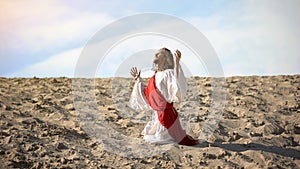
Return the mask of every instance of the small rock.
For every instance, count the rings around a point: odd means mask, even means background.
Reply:
[[[8,133],[3,131],[0,131],[0,136],[4,136],[5,137],[9,136],[10,134]],[[5,126],[6,124],[4,124],[2,123],[1,125],[3,126]],[[2,124],[3,124],[3,125]]]
[[[44,157],[49,154],[46,150],[43,150],[38,154],[42,157]]]
[[[7,136],[9,137],[5,137],[4,140],[4,144],[9,144],[11,141],[11,137],[13,136]]]
[[[13,109],[13,108],[9,106],[6,106],[5,110],[8,111],[14,110]]]
[[[211,154],[203,153],[204,158],[212,159],[216,159],[218,157],[214,154]]]
[[[108,111],[113,110],[114,110],[116,109],[112,107],[108,107],[107,109]]]
[[[284,132],[284,130],[281,126],[276,123],[268,123],[270,124],[266,124],[263,129],[263,132],[265,135],[272,134],[278,135]]]
[[[294,130],[295,134],[300,134],[300,124],[296,124],[294,127]]]
[[[200,165],[205,166],[207,165],[207,162],[202,160],[199,162]]]
[[[89,144],[90,147],[94,147],[97,146],[97,142],[91,142],[93,143]]]
[[[229,132],[229,138],[227,140],[228,142],[233,141],[235,141],[241,138],[241,137],[238,133],[237,131],[232,131],[234,132]]]
[[[37,103],[39,101],[38,98],[32,98],[31,101],[33,103]]]
[[[74,111],[75,109],[73,104],[67,104],[65,107],[67,110]]]
[[[62,143],[58,143],[57,146],[58,149],[68,149],[68,147],[64,144]]]
[[[33,144],[27,144],[26,146],[26,150],[29,151],[34,151],[34,147]]]
[[[60,161],[62,164],[66,164],[67,162],[67,161],[63,156],[60,160]]]
[[[261,133],[251,132],[250,131],[249,136],[254,137],[260,137],[264,134]]]

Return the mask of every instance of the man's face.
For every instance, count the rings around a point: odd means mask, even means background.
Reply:
[[[163,55],[161,50],[160,50],[155,54],[154,59],[154,61],[153,62],[157,64],[161,62],[163,58]]]

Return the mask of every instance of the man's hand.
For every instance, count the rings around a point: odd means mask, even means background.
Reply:
[[[141,70],[138,71],[136,67],[132,67],[130,73],[134,78],[135,80],[139,77],[140,77]]]
[[[176,53],[173,54],[176,56],[176,64],[178,65],[181,58],[181,53],[177,48]]]
[[[176,56],[176,70],[175,70],[178,76],[179,72],[179,62],[181,58],[181,53],[177,48],[176,53],[173,54]]]

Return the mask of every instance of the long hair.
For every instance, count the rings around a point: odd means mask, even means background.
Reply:
[[[157,63],[153,63],[155,71],[163,71],[167,69],[174,69],[174,61],[173,56],[170,50],[166,48],[161,48],[159,51],[161,55],[160,57],[164,57],[160,60],[161,61]]]

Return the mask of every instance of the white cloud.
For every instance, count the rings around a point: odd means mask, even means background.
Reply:
[[[78,58],[82,50],[82,48],[77,48],[58,54],[54,55],[50,57],[46,60],[29,66],[17,72],[7,75],[9,77],[35,77],[33,76],[40,77],[74,77],[74,72]]]
[[[114,19],[102,13],[95,13],[86,11],[82,11],[76,8],[73,8],[65,4],[61,1],[46,1],[48,3],[36,1],[5,1],[1,3],[3,11],[1,12],[0,19],[1,27],[0,32],[1,36],[6,36],[6,40],[11,41],[11,46],[17,46],[28,49],[39,50],[47,48],[51,46],[67,45],[69,43],[74,43],[74,41],[79,41],[86,40],[96,32],[100,28],[106,25]]]
[[[0,74],[3,75],[16,70],[20,67],[27,66],[31,63],[36,63],[49,58],[54,53],[58,53],[73,48],[81,46],[99,29],[103,27],[113,20],[113,18],[103,13],[96,11],[88,11],[78,8],[73,7],[71,4],[66,4],[66,1],[42,1],[44,2],[30,0],[26,1],[0,1],[0,35],[1,39],[0,44]],[[16,66],[15,62],[18,62],[17,67]]]
[[[298,31],[300,25],[299,12],[299,1],[288,1],[284,3],[281,1],[270,1],[266,0],[261,2],[251,1],[245,1],[242,6],[237,9],[223,10],[217,11],[212,15],[203,17],[193,16],[187,17],[187,21],[196,26],[209,40],[217,52],[223,67],[226,76],[239,75],[246,75],[291,74],[300,73],[300,69],[299,65],[300,61],[298,45],[300,41],[300,34]],[[50,1],[46,3],[34,1],[2,1],[0,5],[3,9],[0,16],[0,34],[6,40],[1,43],[3,48],[8,47],[19,50],[26,49],[34,51],[52,50],[59,52],[54,48],[64,46],[59,50],[70,48],[74,42],[85,41],[99,29],[115,19],[96,10],[84,11],[79,8],[73,8],[59,1]],[[20,76],[73,76],[76,59],[75,55],[77,48],[54,56],[42,56],[36,55],[25,58],[35,60],[30,57],[42,57],[47,60],[35,64],[28,67],[11,75]],[[132,41],[122,45],[111,52],[109,57],[112,62],[105,62],[107,67],[107,72],[113,72],[119,65],[125,55],[129,56],[139,51],[151,48],[159,48],[166,45],[172,49],[181,48],[185,54],[191,55],[188,50],[181,46],[170,41],[154,40],[153,37],[151,43],[145,43],[141,40]],[[182,60],[192,69],[197,68],[197,64],[193,64],[193,59],[188,60]],[[22,58],[5,58],[10,59],[12,64]],[[49,72],[44,67],[51,67],[58,71]],[[67,65],[59,65],[62,61]],[[5,61],[1,64],[7,64]],[[175,28],[167,28],[171,30]]]
[[[183,55],[182,58],[183,67],[187,75],[202,75],[207,76],[207,75],[201,62],[188,48],[179,42],[168,38],[156,35],[143,35],[124,40],[112,49],[104,59],[99,64],[98,70],[94,70],[97,77],[109,77],[116,76],[129,77],[129,71],[132,66],[137,66],[141,69],[148,69],[152,66],[153,52],[162,47],[167,47],[174,52],[176,49],[180,49]],[[50,57],[46,60],[29,66],[17,72],[7,75],[9,77],[59,77],[63,76],[70,77],[74,77],[77,62],[80,55],[83,59],[82,65],[91,63],[90,61],[96,60],[101,57],[98,53],[100,42],[95,44],[90,44],[86,47],[90,51],[86,53],[91,53],[96,54],[88,56],[82,55],[83,48],[78,48],[54,55]],[[92,65],[88,65],[82,70],[88,72],[93,71]],[[147,51],[141,55],[136,56],[142,51]],[[84,77],[89,77],[89,73],[85,73]],[[150,75],[143,74],[144,77]],[[146,50],[153,49],[151,52]]]
[[[281,1],[260,1],[259,3],[255,1],[247,1],[245,5],[236,10],[220,12],[205,18],[200,18],[198,17],[190,19],[190,22],[195,25],[205,34],[216,50],[223,66],[224,72],[226,76],[241,75],[265,75],[288,74],[293,74],[300,73],[300,68],[298,64],[300,61],[298,44],[300,43],[300,34],[298,30],[300,25],[299,1],[288,1],[284,3]]]
[[[71,44],[82,41],[85,41],[95,33],[98,29],[107,24],[111,21],[111,18],[102,14],[84,13],[66,20],[62,20],[57,23],[46,23],[42,25],[37,25],[21,32],[22,39],[26,39],[33,49],[38,50],[42,47],[46,47],[52,45],[64,46],[68,44]]]

